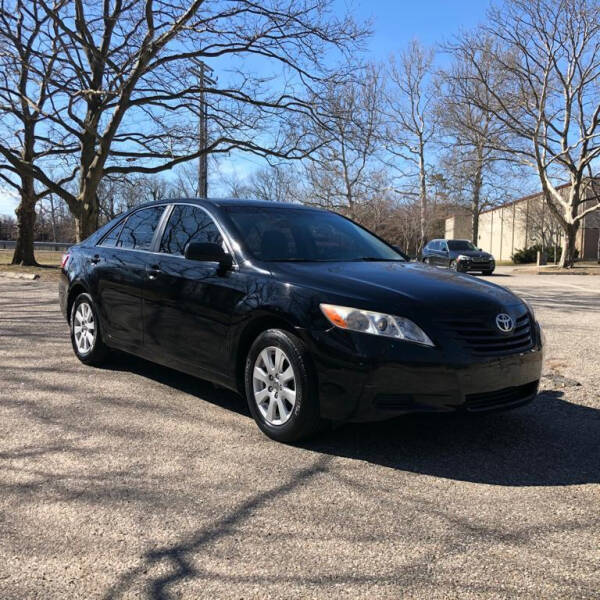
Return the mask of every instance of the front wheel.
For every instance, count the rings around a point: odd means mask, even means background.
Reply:
[[[316,387],[316,377],[307,351],[301,340],[287,331],[274,329],[263,332],[256,340],[248,353],[245,369],[245,382],[246,394],[250,412],[261,430],[268,436],[280,442],[291,443],[308,437],[320,429],[322,422],[320,417]]]
[[[71,311],[70,323],[71,339],[74,351],[79,360],[85,364],[97,366],[104,362],[108,354],[108,349],[103,341],[99,327],[99,323],[96,310],[92,299],[90,295],[86,293],[80,293],[73,303]]]
[[[493,270],[485,270],[481,273],[485,276],[491,276],[493,274]]]

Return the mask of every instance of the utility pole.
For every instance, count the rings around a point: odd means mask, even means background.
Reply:
[[[208,146],[208,113],[207,104],[205,98],[205,89],[206,85],[213,85],[217,82],[211,77],[213,70],[206,66],[204,62],[199,60],[194,60],[196,67],[192,68],[191,72],[198,78],[199,96],[198,142],[200,155],[198,161],[198,172],[197,195],[201,198],[206,198],[208,191],[208,155],[205,150]]]

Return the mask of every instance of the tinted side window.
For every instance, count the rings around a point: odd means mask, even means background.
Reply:
[[[216,225],[210,216],[202,209],[189,205],[176,205],[172,212],[162,237],[159,251],[165,253],[183,255],[186,246],[189,242],[210,243],[222,244],[223,239]]]
[[[122,221],[111,229],[107,235],[102,239],[99,245],[107,247],[114,247],[116,244],[120,234],[123,227],[123,221]]]
[[[118,247],[134,249],[147,250],[150,248],[154,233],[157,227],[164,209],[163,205],[158,207],[152,207],[140,210],[132,214],[125,223],[121,234],[116,245]]]

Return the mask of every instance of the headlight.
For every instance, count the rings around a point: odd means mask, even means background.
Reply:
[[[410,320],[402,317],[352,308],[326,304],[320,304],[320,309],[329,321],[335,326],[343,329],[398,339],[412,342],[428,346],[435,346],[423,330]]]
[[[459,255],[457,258],[458,261],[470,261],[470,257],[469,257],[465,255]]]

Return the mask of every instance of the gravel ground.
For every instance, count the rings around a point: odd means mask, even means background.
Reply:
[[[502,268],[493,280],[513,288],[532,301],[548,337],[546,370],[540,395],[533,404],[516,411],[477,418],[411,417],[381,424],[347,425],[300,448],[280,445],[266,439],[252,423],[242,399],[209,384],[133,358],[125,358],[102,370],[85,367],[74,358],[53,283],[0,280],[0,598],[375,598],[599,598],[600,583],[600,277],[509,275]]]

